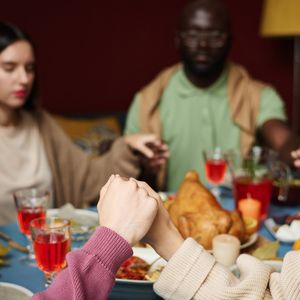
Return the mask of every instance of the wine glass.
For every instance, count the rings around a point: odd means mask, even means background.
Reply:
[[[30,230],[30,222],[36,218],[45,217],[46,213],[47,206],[49,201],[50,193],[48,190],[39,189],[35,188],[31,188],[27,189],[23,189],[17,191],[13,194],[17,211],[18,220],[19,226],[20,231],[27,237],[28,241],[28,253],[27,257],[21,259],[30,264],[34,264],[35,259],[33,251]]]
[[[66,255],[71,249],[71,244],[70,221],[66,219],[62,219],[57,217],[43,217],[31,221],[30,226],[31,235],[33,243],[33,247],[37,265],[44,272],[45,278],[45,286],[48,287],[51,283],[56,273],[66,266]]]
[[[225,160],[224,154],[219,147],[214,148],[216,149],[211,150],[207,150],[203,151],[203,153],[205,164],[205,171],[207,180],[212,186],[211,191],[214,196],[218,198],[219,198],[221,194],[221,189],[220,191],[219,185],[224,179],[225,174],[227,167],[226,158]]]

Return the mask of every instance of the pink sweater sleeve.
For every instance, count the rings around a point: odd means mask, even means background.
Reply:
[[[115,232],[105,227],[99,227],[82,249],[70,252],[67,256],[68,267],[59,273],[56,277],[54,281],[48,289],[40,293],[34,295],[32,299],[37,300],[64,299],[72,299],[76,300],[85,299],[107,299],[108,296],[115,282],[115,275],[122,262],[132,255],[132,250],[129,244]]]

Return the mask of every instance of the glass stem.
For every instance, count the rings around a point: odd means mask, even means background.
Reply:
[[[214,185],[211,189],[211,193],[218,199],[216,200],[219,200],[221,195],[221,191],[219,187],[219,186]]]
[[[34,253],[32,239],[30,235],[26,236],[28,240],[28,246],[27,244],[28,253],[28,257],[30,260],[34,260],[35,259],[35,255]]]
[[[54,278],[56,274],[56,272],[49,272],[45,271],[44,273],[45,277],[45,286],[46,288],[50,286],[53,281]]]

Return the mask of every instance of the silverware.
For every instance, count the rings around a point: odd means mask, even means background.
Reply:
[[[12,239],[6,234],[2,232],[0,232],[0,239],[4,240],[4,241],[8,242],[9,245],[19,251],[24,253],[28,253],[28,249],[15,241]]]

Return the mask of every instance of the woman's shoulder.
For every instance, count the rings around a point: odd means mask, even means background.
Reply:
[[[39,125],[41,124],[48,123],[55,123],[54,118],[52,117],[50,113],[45,110],[41,108],[39,108],[33,111],[26,112],[30,114],[32,118],[34,118]]]

